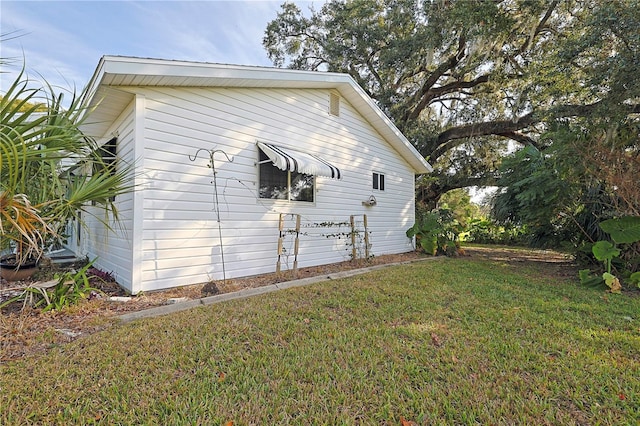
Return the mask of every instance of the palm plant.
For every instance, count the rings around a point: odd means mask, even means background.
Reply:
[[[70,219],[75,219],[83,223],[80,212],[90,213],[89,205],[100,205],[111,212],[117,220],[117,213],[113,201],[115,196],[131,189],[127,182],[131,167],[127,166],[115,168],[115,164],[105,164],[95,141],[82,133],[81,126],[89,111],[84,103],[85,93],[73,97],[68,107],[63,107],[63,95],[56,93],[50,85],[38,89],[30,88],[23,69],[0,100],[0,251],[14,247],[17,265],[41,258],[47,243],[61,237],[61,231]]]

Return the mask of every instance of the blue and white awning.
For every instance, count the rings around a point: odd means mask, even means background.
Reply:
[[[258,142],[258,146],[269,158],[277,168],[288,171],[301,173],[310,175],[327,177],[337,179],[341,179],[341,173],[339,169],[327,161],[316,155],[303,152],[288,148],[284,148],[280,146],[261,142]]]

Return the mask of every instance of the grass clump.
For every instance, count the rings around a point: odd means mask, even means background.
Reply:
[[[0,374],[0,424],[58,423],[73,424],[253,424],[400,424],[401,420],[425,424],[634,424],[640,417],[640,297],[607,296],[545,273],[542,266],[519,267],[504,262],[451,259],[390,268],[365,275],[220,304],[129,324],[64,345],[40,357],[31,357],[5,364]]]

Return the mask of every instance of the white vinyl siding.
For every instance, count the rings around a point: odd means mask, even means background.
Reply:
[[[111,216],[107,217],[105,212],[98,207],[92,208],[92,215],[84,215],[88,228],[83,235],[84,249],[82,254],[86,254],[91,260],[96,259],[94,266],[104,271],[112,273],[118,282],[127,289],[132,290],[132,262],[134,210],[134,192],[116,196],[115,203],[120,221],[115,222]],[[122,114],[108,134],[105,139],[110,139],[117,134],[117,168],[133,162],[134,156],[133,152],[135,124],[134,119],[134,104],[131,103]],[[106,229],[101,220],[110,224],[111,230]]]
[[[199,149],[223,151],[233,158],[233,163],[220,153],[214,155],[227,278],[274,272],[276,263],[279,213],[302,214],[303,233],[300,237],[299,268],[348,260],[352,252],[345,238],[327,238],[323,234],[336,234],[337,228],[319,228],[313,224],[325,222],[349,222],[349,216],[367,214],[373,255],[409,252],[413,247],[404,232],[414,223],[414,171],[345,100],[341,98],[339,118],[327,114],[330,90],[320,89],[196,88],[147,87],[134,90],[145,98],[144,128],[136,134],[144,134],[143,152],[136,154],[144,158],[144,187],[136,192],[141,209],[134,212],[140,217],[140,255],[108,253],[99,263],[106,269],[115,271],[121,283],[136,292],[204,282],[223,278],[212,171],[208,166],[208,154],[202,151],[196,161],[189,160]],[[317,154],[334,164],[343,173],[340,180],[316,177],[315,203],[296,203],[258,198],[258,140]],[[133,107],[120,120],[119,150],[125,155],[132,142]],[[374,170],[384,170],[386,191],[376,193],[377,204],[374,208],[361,205],[372,194],[371,177]],[[109,246],[117,252],[131,250],[132,244],[121,234],[110,236]],[[133,224],[131,195],[120,203],[126,231]],[[141,259],[139,283],[131,283],[133,275],[132,259]]]

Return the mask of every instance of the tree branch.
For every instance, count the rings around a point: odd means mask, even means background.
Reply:
[[[480,187],[495,186],[497,183],[497,175],[489,173],[481,176],[457,178],[453,179],[442,178],[436,179],[430,179],[429,182],[419,183],[416,187],[416,197],[418,202],[426,203],[430,208],[435,208],[440,196],[449,191],[456,189],[465,188],[475,186]]]
[[[478,136],[508,134],[525,128],[539,121],[535,118],[533,112],[514,120],[500,120],[471,124],[450,128],[440,134],[437,139],[437,147],[431,155],[430,159],[437,159],[444,153],[458,144],[457,140],[470,137]]]
[[[374,65],[371,63],[373,57],[378,53],[379,53],[379,50],[375,50],[370,53],[367,59],[366,64],[369,71],[376,81],[380,87],[384,87],[384,82],[382,78],[380,76]]]
[[[427,106],[429,101],[434,98],[428,95],[432,88],[443,75],[449,70],[455,68],[464,57],[464,55],[466,44],[466,39],[465,35],[461,35],[458,39],[458,46],[456,52],[443,62],[427,77],[420,90],[414,97],[415,107],[407,110],[402,119],[403,122],[415,119],[419,116],[422,110]]]
[[[599,101],[588,105],[563,105],[537,112],[531,112],[514,120],[497,120],[479,123],[475,123],[449,128],[438,135],[436,142],[436,148],[430,153],[426,153],[433,162],[450,149],[459,144],[458,140],[472,137],[493,135],[505,137],[521,143],[530,143],[537,144],[531,138],[518,132],[519,131],[540,122],[546,117],[551,116],[560,118],[569,117],[588,117],[604,105],[604,101]],[[632,105],[621,104],[617,105],[628,114],[640,114],[640,104]]]
[[[478,76],[478,77],[472,80],[468,81],[455,81],[440,87],[434,88],[430,91],[430,97],[429,101],[433,100],[434,98],[443,95],[441,94],[457,91],[463,89],[473,88],[481,84],[489,81],[489,74]]]
[[[548,20],[555,9],[559,5],[559,0],[555,0],[551,2],[545,14],[536,27],[532,34],[527,37],[521,46],[518,50],[518,54],[522,54],[528,48],[545,26]]]

